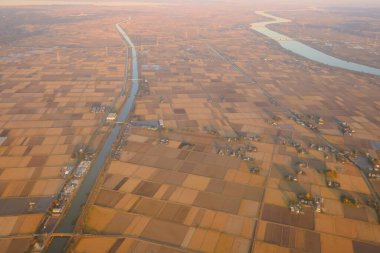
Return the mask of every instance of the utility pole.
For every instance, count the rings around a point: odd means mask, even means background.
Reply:
[[[61,58],[60,60],[60,54],[59,47],[56,52],[56,59],[57,63],[60,63]]]

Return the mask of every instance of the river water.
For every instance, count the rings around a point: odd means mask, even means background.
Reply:
[[[256,13],[265,17],[272,18],[274,21],[260,22],[251,24],[251,29],[252,29],[278,42],[283,48],[288,50],[296,54],[319,63],[325,64],[330,66],[344,69],[359,72],[380,76],[380,69],[352,62],[347,61],[331,56],[295,40],[287,36],[269,29],[266,25],[272,24],[276,24],[280,23],[291,22],[290,20],[285,19],[268,14],[264,12],[256,12]]]
[[[65,215],[61,220],[54,233],[73,233],[75,228],[76,222],[82,211],[82,207],[86,204],[89,195],[92,190],[98,176],[102,168],[103,168],[112,148],[113,143],[115,142],[121,129],[121,125],[115,125],[108,136],[101,150],[97,156],[90,169],[79,188],[76,194],[70,203],[70,205]],[[138,80],[138,69],[137,54],[133,43],[127,35],[117,23],[116,28],[131,49],[132,55],[132,85],[128,97],[123,105],[117,120],[118,122],[122,122],[126,121],[134,105],[136,95],[139,87]],[[46,252],[53,253],[63,252],[69,240],[69,237],[54,237]]]

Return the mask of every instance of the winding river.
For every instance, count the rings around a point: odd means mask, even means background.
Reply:
[[[347,61],[328,55],[324,53],[282,34],[269,29],[266,25],[282,23],[291,22],[291,20],[286,19],[274,16],[261,11],[258,11],[255,13],[268,18],[274,19],[273,20],[264,22],[252,23],[251,25],[251,29],[264,35],[278,42],[283,48],[301,56],[319,63],[325,64],[330,66],[344,69],[359,72],[380,76],[380,69],[368,66]]]
[[[62,234],[70,234],[74,232],[77,219],[80,215],[83,207],[87,201],[89,195],[92,190],[95,183],[101,170],[104,166],[110,153],[113,144],[116,140],[121,129],[121,125],[117,124],[112,129],[99,153],[96,158],[91,168],[85,177],[78,190],[71,202],[69,208],[53,233]],[[115,24],[116,28],[126,43],[131,49],[132,55],[132,86],[128,97],[123,105],[117,120],[119,122],[123,122],[127,120],[129,114],[133,108],[135,98],[139,88],[138,79],[138,69],[137,54],[133,43],[128,36],[120,26],[119,24]],[[70,237],[57,237],[56,235],[53,239],[47,250],[48,253],[54,253],[63,252],[68,242]]]

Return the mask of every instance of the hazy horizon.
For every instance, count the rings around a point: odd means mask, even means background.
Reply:
[[[287,0],[279,2],[273,0],[265,1],[265,4],[261,1],[253,0],[205,0],[201,1],[197,0],[144,0],[140,1],[132,0],[110,0],[112,1],[97,0],[93,1],[89,0],[81,0],[77,1],[73,0],[0,0],[0,6],[9,6],[32,5],[85,5],[130,5],[153,4],[173,4],[197,2],[205,3],[207,2],[242,3],[247,4],[247,3],[267,6],[272,5],[271,7],[275,7],[279,5],[289,4],[290,7],[295,5],[306,6],[314,5],[317,6],[354,7],[370,8],[371,7],[380,7],[380,1],[376,0],[365,0],[361,1],[357,0],[336,0],[332,2],[329,0]]]

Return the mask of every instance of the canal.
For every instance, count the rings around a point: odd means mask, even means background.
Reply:
[[[358,72],[380,76],[380,69],[356,63],[343,60],[329,55],[315,49],[291,38],[285,35],[274,31],[267,28],[267,25],[280,23],[291,22],[290,20],[278,17],[268,14],[264,12],[255,12],[258,14],[265,17],[273,19],[273,21],[260,22],[251,24],[251,29],[264,35],[278,42],[281,47],[296,54],[319,63],[325,64],[330,66]]]
[[[121,125],[117,124],[112,129],[99,153],[93,163],[89,171],[85,177],[76,194],[70,203],[69,209],[66,212],[65,216],[62,218],[54,232],[55,233],[73,233],[78,218],[81,214],[83,206],[85,205],[100,172],[104,166],[107,159],[111,151],[113,143],[115,142],[121,129]],[[126,121],[130,113],[133,108],[137,92],[139,87],[138,80],[138,67],[137,54],[133,43],[128,36],[120,26],[119,24],[115,24],[116,28],[126,43],[131,49],[132,57],[132,85],[128,97],[122,107],[117,119],[118,122],[122,122]],[[63,252],[70,239],[69,237],[54,237],[47,250],[48,253],[54,253]],[[126,83],[129,80],[125,80]]]

